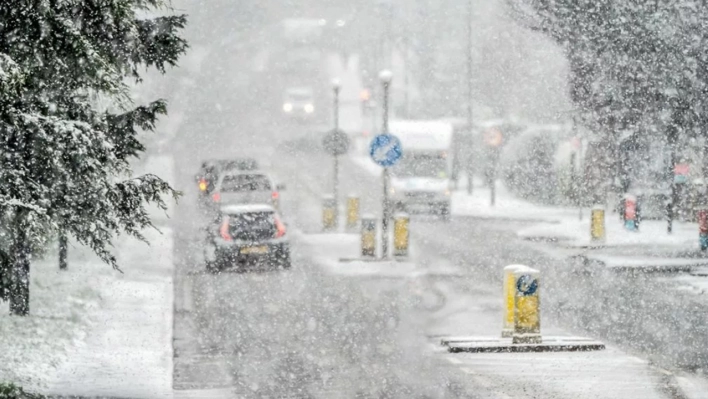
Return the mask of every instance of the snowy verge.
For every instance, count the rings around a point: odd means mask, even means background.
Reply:
[[[85,255],[86,250],[69,248],[69,271],[59,271],[56,253],[50,251],[43,259],[32,261],[30,273],[30,315],[26,317],[10,316],[7,304],[3,304],[0,314],[0,381],[11,382],[22,386],[29,391],[46,389],[48,376],[53,374],[58,366],[68,359],[74,344],[84,339],[91,328],[90,309],[100,306],[101,294],[95,287],[85,283],[84,275],[73,270]],[[110,266],[102,264],[95,266],[110,270]]]
[[[117,396],[154,398],[171,396],[172,372],[172,230],[163,228],[161,233],[153,230],[144,232],[151,246],[126,237],[119,238],[114,249],[124,273],[117,272],[96,257],[89,249],[71,244],[69,248],[69,268],[65,271],[59,271],[56,250],[50,250],[43,259],[34,259],[31,266],[30,317],[9,317],[6,304],[0,312],[0,381],[11,381],[29,390],[54,394]],[[169,181],[173,180],[173,166],[170,156],[147,157],[145,164],[138,166],[142,173],[156,173]],[[166,212],[151,208],[151,214],[157,218],[157,225],[165,224]]]
[[[677,271],[690,271],[695,267],[708,265],[708,259],[674,258],[667,257],[635,256],[605,255],[607,254],[594,254],[586,256],[588,260],[599,263],[604,267],[612,269],[631,269]]]
[[[629,231],[624,228],[619,220],[614,217],[606,217],[605,225],[606,237],[601,245],[606,247],[613,246],[662,245],[662,246],[679,247],[683,249],[696,249],[698,245],[698,228],[696,224],[679,222],[674,223],[672,234],[666,233],[666,221],[643,221],[638,231]],[[575,247],[599,245],[590,241],[590,221],[586,218],[579,222],[576,216],[575,220],[566,218],[557,223],[541,223],[518,230],[517,234],[520,238],[532,240],[563,241],[565,245]]]
[[[15,382],[30,391],[61,395],[100,396],[146,398],[171,397],[172,371],[172,233],[164,229],[161,234],[153,230],[145,233],[152,246],[130,239],[121,239],[115,248],[124,274],[114,270],[85,248],[69,245],[69,270],[59,271],[55,252],[48,253],[44,259],[33,262],[31,272],[31,315],[27,317],[10,317],[5,309],[0,316],[0,380]]]
[[[117,246],[118,261],[123,269],[123,275],[90,258],[72,263],[68,272],[74,276],[75,283],[94,289],[100,296],[100,301],[87,308],[85,316],[92,322],[86,327],[83,339],[75,341],[67,360],[59,364],[48,383],[45,391],[50,394],[144,398],[172,397],[172,345],[173,291],[172,232],[164,228],[161,233],[153,230],[145,233],[150,246],[133,239],[122,240]]]
[[[565,220],[577,220],[580,212],[587,215],[587,211],[569,207],[537,205],[515,197],[500,181],[496,181],[495,203],[491,206],[491,188],[483,186],[481,181],[475,180],[472,196],[466,193],[466,178],[460,178],[459,191],[454,192],[452,198],[452,214],[484,219],[496,219],[558,223]]]

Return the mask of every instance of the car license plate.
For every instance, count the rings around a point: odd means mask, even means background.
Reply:
[[[260,254],[267,253],[268,251],[268,247],[266,246],[250,246],[252,247],[247,247],[241,248],[240,253],[243,254]]]

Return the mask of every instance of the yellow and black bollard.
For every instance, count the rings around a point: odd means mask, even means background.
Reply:
[[[399,257],[407,257],[409,253],[409,216],[404,213],[399,213],[394,216],[394,256]]]
[[[540,271],[530,268],[517,269],[513,273],[515,282],[514,313],[514,329],[512,337],[512,344],[540,344],[542,341],[540,327],[540,296],[539,298],[540,284],[539,279],[540,275]]]
[[[366,217],[361,219],[361,253],[362,257],[367,258],[371,258],[375,257],[376,249],[376,219],[370,217]]]
[[[514,328],[514,317],[516,286],[516,281],[514,273],[518,270],[525,270],[527,267],[523,265],[510,265],[505,267],[504,266],[503,277],[503,306],[504,310],[503,315],[503,327],[501,336],[504,338],[510,338],[513,336]]]
[[[337,226],[336,215],[336,208],[337,204],[333,196],[324,196],[322,204],[322,222],[324,231],[331,231],[335,230]]]
[[[346,226],[347,230],[352,231],[356,229],[359,219],[359,206],[360,202],[359,197],[350,195],[347,200],[347,213]]]
[[[590,228],[591,232],[591,240],[597,242],[605,242],[605,209],[601,206],[594,206],[591,211],[591,224]]]

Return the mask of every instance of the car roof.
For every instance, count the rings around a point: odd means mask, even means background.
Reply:
[[[227,170],[223,172],[222,177],[223,178],[230,176],[240,176],[244,175],[249,176],[262,176],[270,180],[272,179],[269,174],[263,171],[257,170],[244,170],[235,169],[231,170]]]
[[[230,205],[222,206],[220,210],[222,213],[229,214],[249,213],[256,212],[275,212],[275,208],[271,205],[265,204],[238,204],[234,205]]]
[[[255,158],[245,157],[239,157],[241,158],[223,159],[210,159],[203,162],[203,165],[208,166],[216,166],[220,168],[225,168],[245,170],[254,170],[258,168],[258,162]]]

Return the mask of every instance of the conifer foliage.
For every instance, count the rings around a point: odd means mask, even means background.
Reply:
[[[128,234],[142,239],[141,230],[152,226],[145,204],[152,203],[165,210],[165,195],[178,196],[168,183],[154,175],[132,176],[130,162],[145,152],[138,133],[153,130],[158,116],[167,113],[166,102],[162,99],[138,107],[131,102],[127,85],[132,80],[141,82],[141,73],[152,67],[163,73],[187,50],[187,43],[179,34],[186,24],[186,15],[175,15],[164,0],[15,0],[0,2],[0,259],[0,297],[9,300],[11,313],[25,316],[29,311],[29,272],[32,255],[45,246],[48,239],[63,231],[90,248],[116,269],[116,259],[110,250],[112,240],[119,234]]]

